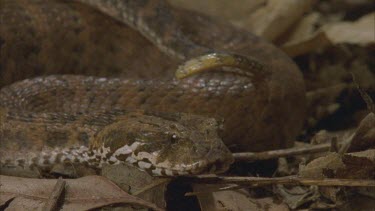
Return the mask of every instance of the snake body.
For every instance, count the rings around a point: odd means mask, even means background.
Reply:
[[[248,33],[225,24],[214,22],[207,17],[169,8],[165,2],[152,0],[137,1],[77,0],[82,4],[59,1],[13,1],[1,0],[5,6],[0,12],[0,35],[3,41],[1,51],[2,85],[30,76],[54,73],[76,73],[103,76],[111,75],[117,77],[90,77],[79,75],[44,76],[25,80],[2,88],[0,92],[0,105],[3,109],[1,119],[2,127],[1,142],[7,141],[3,152],[14,150],[21,152],[26,141],[31,142],[36,151],[44,150],[46,143],[54,143],[47,149],[45,159],[39,156],[28,164],[41,165],[65,160],[84,162],[99,166],[103,162],[115,163],[123,161],[132,163],[157,175],[189,174],[225,170],[233,160],[228,151],[221,143],[219,136],[232,151],[248,150],[255,151],[290,146],[303,121],[304,105],[304,87],[301,75],[295,65],[284,55],[273,46]],[[40,134],[56,133],[57,125],[69,127],[60,132],[64,137],[60,142],[53,139],[33,138],[29,136],[38,124],[39,119],[43,124]],[[113,134],[134,134],[134,132],[119,132],[119,128],[129,128],[129,124],[134,126],[140,135],[134,138],[145,142],[131,141],[119,142]],[[123,113],[123,109],[130,110],[140,109],[146,111],[170,113],[179,118],[166,118],[162,115],[143,115]],[[100,54],[94,56],[86,51],[69,50],[69,44],[76,44],[101,53],[109,46],[118,50],[110,50],[109,55]],[[99,29],[86,24],[94,22],[103,23],[115,33],[102,35],[96,33]],[[67,43],[68,49],[57,50],[54,41],[62,36],[76,39]],[[170,73],[160,77],[160,72],[176,69],[177,64],[188,58],[192,58],[178,69],[177,76],[182,79],[174,79]],[[192,113],[224,120],[223,129],[217,136],[217,123],[211,118],[204,120]],[[31,33],[10,34],[15,30],[31,30],[35,36],[27,43],[23,42]],[[235,52],[246,57],[217,57],[211,55],[231,55],[224,52]],[[3,163],[17,160],[17,156],[2,156]],[[34,70],[24,75],[20,74],[26,63]],[[90,143],[83,144],[76,134],[85,134]],[[177,125],[178,131],[182,144],[175,144],[176,126],[169,125]],[[156,144],[152,145],[149,139],[145,141],[144,135],[150,132]],[[144,64],[136,63],[129,65],[136,56],[144,59]],[[69,142],[80,143],[78,148],[65,148]],[[56,22],[62,22],[65,32],[55,29]],[[92,43],[92,39],[107,39],[109,43]],[[148,132],[138,130],[145,127],[145,120],[150,127]],[[139,31],[145,38],[141,37],[123,23]],[[67,135],[73,128],[84,130]],[[124,75],[129,78],[142,77],[146,79],[123,79]],[[59,11],[59,19],[50,15]],[[120,43],[118,47],[111,46],[113,41]],[[134,50],[134,46],[143,47],[139,52]],[[16,51],[12,44],[23,47]],[[99,55],[103,55],[103,62],[98,62]],[[54,50],[52,58],[45,57]],[[54,60],[55,54],[62,57]],[[25,162],[18,158],[19,165]],[[27,55],[19,59],[22,52]],[[221,67],[221,63],[232,67]],[[122,112],[113,114],[114,109]],[[55,148],[57,143],[64,147]],[[58,65],[60,60],[64,61],[63,65]],[[190,113],[176,115],[176,112]],[[45,18],[40,10],[47,13]],[[118,119],[126,124],[117,123]],[[21,133],[22,129],[30,133]],[[129,41],[129,36],[135,39]],[[102,72],[106,67],[108,72]],[[119,67],[123,67],[120,74]]]

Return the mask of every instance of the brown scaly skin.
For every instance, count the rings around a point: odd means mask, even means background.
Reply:
[[[233,161],[232,155],[220,138],[217,132],[219,125],[215,119],[195,115],[178,113],[172,114],[135,111],[129,112],[121,110],[113,110],[105,112],[68,114],[64,112],[44,113],[1,111],[2,130],[1,128],[0,164],[1,174],[14,175],[26,174],[36,170],[42,175],[49,175],[56,165],[63,164],[70,166],[74,164],[84,164],[84,166],[98,168],[104,163],[112,164],[123,163],[137,167],[155,176],[173,176],[190,174],[209,173],[207,172],[217,173],[226,171]],[[138,146],[133,153],[125,153],[122,149],[125,145],[134,146]],[[149,159],[127,159],[131,157],[143,156],[141,153],[146,154]],[[71,158],[60,152],[64,150],[76,158]],[[72,154],[73,149],[81,149],[84,145],[88,151],[77,150]],[[110,153],[104,153],[102,149],[110,149]],[[82,156],[84,152],[87,152],[86,157]],[[15,167],[22,167],[22,171]],[[117,149],[121,153],[116,153]]]
[[[289,58],[270,44],[245,31],[233,27],[224,23],[219,23],[196,13],[176,9],[169,14],[175,18],[173,22],[168,16],[161,15],[162,21],[151,22],[151,29],[155,23],[167,23],[162,27],[164,34],[155,33],[164,41],[163,46],[169,46],[184,57],[190,58],[205,53],[207,49],[215,49],[225,52],[233,52],[259,60],[271,74],[264,78],[249,78],[242,75],[223,72],[209,72],[197,75],[178,81],[167,78],[172,78],[182,56],[170,57],[160,51],[156,41],[150,42],[138,32],[84,4],[61,1],[20,1],[0,0],[3,5],[0,9],[1,64],[1,86],[17,80],[43,74],[68,73],[104,76],[120,76],[149,78],[162,77],[166,79],[146,81],[130,82],[125,85],[118,85],[123,92],[105,92],[105,91],[81,93],[85,95],[95,95],[97,99],[93,105],[100,104],[105,99],[106,104],[113,100],[122,108],[143,108],[168,112],[175,111],[195,113],[226,119],[222,136],[225,143],[234,151],[256,151],[291,146],[295,135],[300,130],[304,116],[305,103],[303,79],[297,68]],[[179,45],[173,39],[176,26],[180,27],[182,33],[177,33],[201,47],[187,49],[185,44]],[[151,6],[158,1],[138,1],[146,4],[146,12],[136,13],[146,15],[148,21],[155,13]],[[50,97],[51,92],[41,95],[40,100]],[[112,79],[104,84],[112,84]],[[104,12],[103,7],[95,5]],[[172,55],[168,50],[162,50]],[[97,89],[93,84],[92,89]],[[71,79],[73,83],[77,79]],[[100,3],[106,1],[95,1]]]

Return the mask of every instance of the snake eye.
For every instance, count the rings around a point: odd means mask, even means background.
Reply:
[[[179,137],[175,134],[172,134],[172,136],[170,138],[171,143],[173,144],[177,142],[178,138]]]

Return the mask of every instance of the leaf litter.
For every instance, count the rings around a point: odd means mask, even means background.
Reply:
[[[233,2],[212,0],[204,2],[196,0],[188,1],[172,0],[175,5],[200,11],[218,19],[225,19],[238,26],[254,32],[262,37],[271,41],[285,51],[298,64],[304,75],[306,83],[308,103],[308,115],[304,130],[296,143],[296,147],[308,148],[324,144],[323,150],[304,154],[296,154],[278,158],[278,167],[252,161],[236,165],[225,175],[232,176],[254,177],[263,176],[276,179],[298,174],[299,179],[316,179],[316,181],[331,179],[356,179],[356,181],[374,181],[374,158],[375,138],[374,113],[367,109],[363,99],[356,89],[359,84],[372,100],[375,96],[374,57],[374,12],[368,9],[372,2],[371,0],[352,1],[348,0],[339,1],[335,0],[323,1],[297,0],[280,1],[274,0],[261,0],[253,1],[237,0]],[[312,185],[308,186],[300,185],[274,184],[263,187],[253,187],[233,182],[226,184],[205,184],[190,182],[193,189],[184,191],[198,192],[193,196],[180,196],[184,200],[194,197],[202,210],[260,210],[331,209],[345,210],[360,209],[366,210],[375,207],[375,187],[341,187]],[[104,168],[102,175],[109,178],[113,183],[103,177],[89,176],[76,179],[64,179],[66,183],[65,190],[57,204],[62,210],[77,209],[81,210],[98,208],[107,206],[105,210],[119,208],[126,204],[158,210],[168,206],[169,179],[154,178],[130,167]],[[57,180],[16,178],[0,176],[0,208],[21,210],[42,208],[49,199]],[[357,84],[353,84],[351,73],[355,75]],[[131,211],[134,207],[124,206]]]

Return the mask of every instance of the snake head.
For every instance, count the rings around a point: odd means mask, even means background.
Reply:
[[[231,153],[222,141],[218,134],[220,126],[214,118],[209,118],[196,115],[186,114],[149,114],[131,114],[120,120],[106,127],[99,133],[95,142],[94,147],[109,164],[121,163],[122,162],[129,163],[153,175],[162,176],[188,175],[210,173],[220,173],[226,171],[234,161]]]

